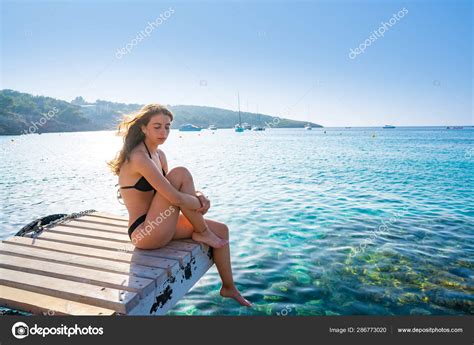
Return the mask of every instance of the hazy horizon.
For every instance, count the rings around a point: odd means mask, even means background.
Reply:
[[[334,126],[326,125],[323,123],[312,121],[311,122],[324,126],[321,128],[343,128],[347,127],[356,128],[379,128],[385,125],[394,125],[391,123],[385,123],[377,125],[343,125],[345,124]],[[396,125],[396,127],[406,128],[409,127],[441,127],[452,126],[473,127],[473,124],[453,124],[448,123],[444,124],[437,124],[439,125],[426,124],[412,125],[408,124],[400,125]],[[176,106],[188,106],[205,107],[216,108],[231,111],[239,111],[236,109],[229,109],[206,105],[186,104],[164,104],[171,107]],[[111,101],[106,99],[100,99],[90,100],[83,98],[88,103],[94,103],[99,100],[104,101],[120,103],[129,104],[141,104],[134,102],[130,103],[122,102]],[[277,115],[271,114],[260,113],[256,113],[249,111],[248,113],[277,117]],[[289,117],[280,116],[281,118],[285,118],[293,120],[306,121],[306,120],[293,119]],[[75,98],[68,100],[57,98],[56,99],[63,101],[70,102]],[[47,95],[33,95],[34,96],[39,96],[52,97]],[[20,92],[24,93],[24,91],[18,90],[13,90]],[[247,113],[247,111],[240,110],[243,113]]]

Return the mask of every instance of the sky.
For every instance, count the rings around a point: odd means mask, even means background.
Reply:
[[[237,92],[241,101],[241,110],[318,123],[325,126],[436,125],[473,125],[472,63],[473,11],[471,1],[184,1],[177,2],[145,1],[1,1],[1,89],[9,89],[71,101],[78,95],[91,102],[99,99],[128,103],[151,103],[201,105],[237,110]]]

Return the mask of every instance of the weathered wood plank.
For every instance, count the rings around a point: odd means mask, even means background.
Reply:
[[[123,234],[106,232],[98,231],[95,229],[80,229],[71,227],[63,226],[57,226],[51,229],[48,229],[48,232],[50,232],[67,235],[82,236],[88,238],[111,240],[123,243],[130,243],[130,239],[127,234]],[[167,244],[166,248],[171,248],[183,251],[194,253],[200,248],[199,244],[195,243],[178,241],[172,241]]]
[[[140,301],[140,304],[131,310],[128,315],[163,315],[175,305],[207,271],[213,264],[213,260],[201,251],[196,257],[183,268],[183,274],[175,279],[168,282],[157,289],[155,295],[148,296]]]
[[[128,223],[128,220],[114,219],[101,217],[89,216],[79,217],[73,220],[76,221],[80,223],[101,224],[105,224],[106,225],[123,227],[123,226],[127,227]]]
[[[0,253],[30,258],[47,262],[66,263],[70,265],[118,273],[125,274],[131,274],[135,276],[156,280],[160,279],[165,279],[167,275],[166,269],[155,267],[149,267],[130,262],[121,262],[114,260],[100,258],[54,251],[34,246],[22,246],[5,243],[0,243]],[[38,264],[42,264],[40,261]]]
[[[20,289],[8,287],[4,285],[0,285],[0,305],[15,310],[19,310],[37,315],[47,315],[51,316],[56,315],[82,315],[107,316],[114,315],[115,311],[110,309],[102,308],[77,302],[55,297]]]
[[[89,228],[81,228],[59,225],[61,226],[56,226],[47,230],[49,232],[58,233],[62,234],[69,235],[81,236],[89,238],[102,239],[121,242],[124,243],[131,243],[128,233],[124,232],[120,233],[118,232],[114,232],[100,231],[99,229]]]
[[[114,310],[121,313],[126,314],[139,303],[139,298],[138,294],[131,292],[89,284],[51,277],[47,277],[40,275],[0,268],[0,284],[15,288],[17,288],[56,297]]]
[[[95,269],[73,266],[66,263],[62,264],[54,262],[39,262],[35,259],[4,254],[0,254],[0,267],[13,270],[18,271],[41,275],[47,277],[51,277],[90,284],[127,291],[134,292],[143,297],[155,289],[155,281],[150,279],[132,276],[123,274],[101,271]]]
[[[44,240],[40,238],[35,239],[24,237],[13,237],[5,240],[2,242],[14,245],[46,249],[58,252],[76,255],[81,255],[96,258],[102,258],[121,262],[138,264],[144,266],[155,267],[165,269],[170,273],[175,269],[179,269],[179,261],[164,258],[160,258],[143,255],[136,253],[131,253],[114,250],[100,249],[83,246],[52,241]]]
[[[171,248],[182,251],[186,251],[190,252],[194,255],[196,255],[198,251],[201,251],[201,246],[197,243],[188,243],[180,241],[171,241],[167,244],[167,248]]]
[[[172,249],[160,248],[162,249],[144,250],[135,248],[131,242],[127,243],[120,243],[116,241],[102,240],[80,237],[82,236],[67,235],[54,233],[46,230],[38,238],[45,240],[49,240],[53,241],[86,246],[101,249],[106,249],[114,251],[131,252],[144,255],[178,260],[182,265],[186,264],[190,259],[190,253]]]
[[[108,219],[125,221],[126,223],[128,220],[129,219],[125,216],[120,216],[108,213],[102,212],[95,212],[84,217],[86,217],[105,218]],[[85,218],[83,217],[81,217],[81,218]]]
[[[74,220],[60,225],[62,226],[75,228],[80,230],[84,229],[102,231],[102,232],[124,234],[128,236],[128,227],[124,226],[112,225],[100,223],[84,222],[76,221],[78,220]]]

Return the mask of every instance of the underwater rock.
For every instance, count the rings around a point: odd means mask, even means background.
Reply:
[[[275,295],[265,295],[263,299],[265,300],[276,301],[280,301],[284,299],[284,297]]]
[[[284,282],[280,282],[274,283],[270,286],[270,289],[275,291],[275,290],[283,292],[287,292],[288,290],[291,286],[292,285],[291,282],[285,281]]]
[[[306,273],[296,271],[290,273],[290,277],[297,281],[299,283],[304,284],[306,285],[311,283],[311,279],[312,280],[310,275]]]
[[[420,308],[414,308],[410,310],[409,314],[412,315],[432,315],[430,314],[432,313],[427,310]]]

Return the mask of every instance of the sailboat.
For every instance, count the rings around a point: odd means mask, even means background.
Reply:
[[[310,122],[306,123],[304,127],[306,131],[307,130],[312,130],[312,127]],[[307,105],[307,111],[309,117],[310,115],[310,107],[311,106]]]
[[[251,128],[254,131],[265,131],[265,127],[257,125],[256,125]],[[262,123],[261,122],[261,116],[262,115],[258,114],[258,122]]]
[[[242,128],[241,120],[240,103],[240,97],[238,92],[238,105],[239,119],[239,123],[234,126],[235,132],[243,132],[244,130],[243,126]]]

